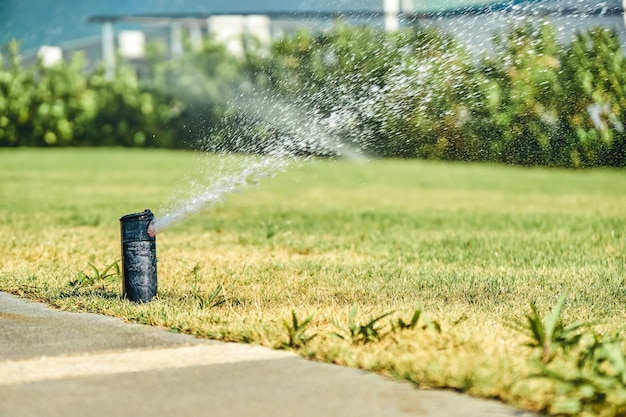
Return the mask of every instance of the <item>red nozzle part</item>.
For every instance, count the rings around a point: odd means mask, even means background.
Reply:
[[[156,234],[156,230],[154,228],[154,222],[152,221],[148,224],[148,228],[147,231],[148,235],[152,238],[154,238]]]

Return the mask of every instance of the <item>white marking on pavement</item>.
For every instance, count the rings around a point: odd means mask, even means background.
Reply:
[[[100,353],[82,356],[67,356],[43,357],[35,359],[0,363],[0,386],[7,385],[71,378],[147,371],[172,368],[182,368],[243,362],[261,361],[295,357],[293,353],[277,351],[257,346],[230,344],[218,344],[198,345],[175,348],[144,350],[135,350],[111,353]]]

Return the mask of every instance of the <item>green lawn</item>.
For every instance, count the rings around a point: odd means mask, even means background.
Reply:
[[[531,340],[507,325],[511,321],[524,321],[533,301],[543,315],[564,295],[563,323],[599,321],[592,332],[613,335],[621,342],[626,309],[626,173],[623,169],[578,171],[416,161],[321,161],[302,163],[221,204],[170,227],[157,236],[159,299],[147,305],[136,305],[122,299],[120,276],[74,282],[80,272],[93,277],[91,263],[100,270],[120,258],[119,216],[149,208],[157,213],[172,191],[186,185],[184,177],[196,175],[188,167],[200,163],[208,173],[216,157],[197,158],[186,152],[109,149],[0,149],[0,289],[45,302],[65,310],[98,312],[205,337],[278,346],[288,343],[293,310],[300,322],[311,316],[305,335],[318,335],[311,340],[295,338],[291,345],[304,357],[360,367],[413,381],[420,387],[450,387],[478,396],[499,398],[526,409],[558,411],[556,385],[544,379],[526,378],[543,369],[535,350],[524,345]],[[378,332],[368,340],[351,339],[348,328],[352,306],[357,306],[352,329],[366,331],[368,322],[390,311],[395,312],[368,327]],[[424,311],[415,329],[398,330],[398,318],[407,323],[418,306]],[[569,361],[567,352],[555,360]]]

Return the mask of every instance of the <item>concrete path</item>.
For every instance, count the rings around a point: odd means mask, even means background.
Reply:
[[[452,392],[418,390],[409,384],[392,381],[380,376],[353,369],[307,361],[291,353],[250,346],[203,340],[151,327],[125,323],[118,319],[90,314],[59,312],[38,303],[27,302],[0,292],[0,417],[119,417],[203,416],[220,417],[280,417],[365,416],[388,417],[415,416],[426,417],[531,416],[496,402],[476,399]]]

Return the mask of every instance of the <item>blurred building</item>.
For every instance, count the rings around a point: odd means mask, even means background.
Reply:
[[[63,43],[100,36],[100,27],[89,23],[89,16],[106,15],[159,15],[184,14],[228,14],[235,15],[243,13],[258,14],[281,12],[285,13],[314,11],[325,12],[333,12],[362,10],[367,11],[380,10],[381,0],[201,0],[21,0],[0,0],[0,45],[4,45],[14,38],[20,41],[23,52],[33,52],[42,45],[62,46]],[[124,30],[130,27],[119,26],[115,29]],[[136,26],[129,29],[137,29]]]

